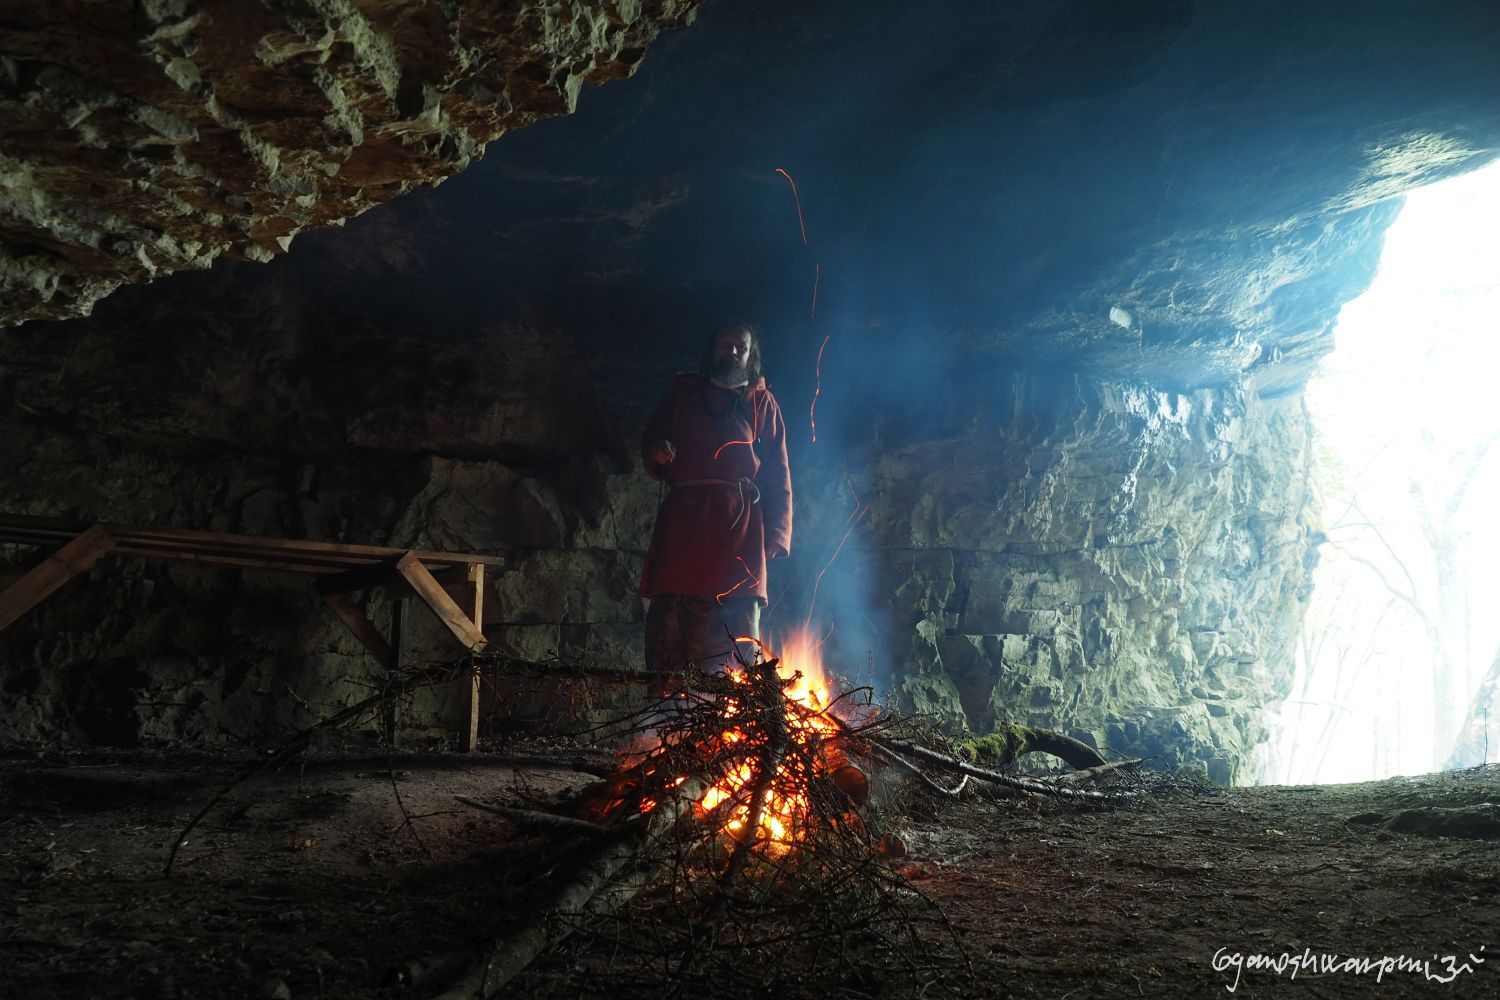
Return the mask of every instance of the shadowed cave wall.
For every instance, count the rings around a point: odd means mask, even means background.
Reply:
[[[1496,17],[1481,5],[1454,3],[1421,17],[1398,4],[1376,5],[1358,22],[1278,3],[1244,9],[1159,2],[1121,13],[1115,6],[1046,4],[980,15],[942,8],[923,21],[709,3],[694,26],[658,39],[635,78],[582,94],[578,113],[509,135],[454,181],[401,197],[335,231],[309,231],[269,265],[229,262],[114,293],[82,320],[28,323],[0,337],[0,510],[514,555],[487,602],[487,631],[513,655],[639,660],[642,604],[633,594],[657,490],[638,470],[635,435],[672,369],[691,366],[711,322],[743,314],[765,327],[771,379],[794,430],[798,549],[773,582],[772,636],[814,609],[833,666],[954,727],[1028,721],[1232,782],[1290,679],[1290,653],[1319,537],[1306,502],[1307,425],[1297,388],[1324,351],[1335,310],[1368,281],[1399,191],[1494,157],[1500,119],[1491,102]],[[0,637],[1,739],[105,741],[264,738],[367,689],[376,669],[298,580],[120,561],[93,570]],[[530,689],[492,691],[485,718],[499,730],[555,717],[558,699]],[[410,725],[443,728],[457,717],[457,691],[421,698]],[[409,656],[452,657],[436,628],[419,617]],[[832,86],[875,64],[886,71],[847,100]],[[803,242],[782,165],[797,177],[808,240]],[[821,579],[856,502],[869,508]]]

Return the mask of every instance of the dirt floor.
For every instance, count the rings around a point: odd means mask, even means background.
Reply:
[[[1462,772],[1347,786],[1214,789],[1179,781],[1145,781],[1134,803],[1091,808],[1031,799],[934,805],[919,816],[884,815],[908,846],[910,856],[893,864],[922,918],[911,927],[930,946],[924,963],[876,953],[881,939],[851,927],[843,964],[768,969],[762,960],[726,994],[803,996],[1234,997],[1500,997],[1500,765]],[[385,753],[353,746],[326,750],[237,787],[209,812],[162,878],[170,846],[188,820],[245,766],[246,757],[185,750],[105,754],[12,753],[0,763],[0,998],[369,998],[432,994],[438,987],[402,985],[422,959],[471,949],[516,921],[524,888],[549,878],[544,845],[503,819],[456,803],[455,794],[520,803],[594,780],[568,766],[573,750],[533,745],[495,754]],[[668,995],[672,990],[636,977],[646,959],[621,952],[621,936],[583,927],[504,991],[506,996]],[[620,921],[638,934],[655,920],[647,892]],[[538,766],[537,754],[565,762]]]

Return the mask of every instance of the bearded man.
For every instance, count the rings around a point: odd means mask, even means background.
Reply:
[[[759,638],[760,611],[767,601],[767,560],[789,555],[792,529],[792,488],[788,464],[785,426],[779,407],[763,379],[760,340],[752,327],[739,321],[722,324],[713,333],[698,373],[678,373],[642,433],[644,471],[664,484],[639,593],[651,601],[646,618],[646,663],[653,671],[680,672],[690,661],[708,669],[724,663],[734,650],[730,636]]]

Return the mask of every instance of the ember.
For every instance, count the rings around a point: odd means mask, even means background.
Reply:
[[[761,846],[772,855],[782,854],[816,827],[813,783],[829,783],[834,768],[844,765],[843,755],[828,743],[842,728],[830,713],[834,702],[813,635],[806,628],[795,631],[785,644],[783,658],[771,657],[761,642],[748,636],[737,639],[736,665],[726,670],[708,723],[715,731],[688,736],[665,726],[660,743],[645,758],[649,762],[687,744],[696,745],[707,789],[695,805],[695,813],[717,836],[727,836],[746,846]],[[650,812],[658,803],[653,796],[641,799],[640,812]],[[687,776],[677,775],[669,785],[676,788]],[[754,651],[749,659],[737,651],[747,647]]]
[[[714,819],[721,831],[744,838],[746,827],[756,824],[753,840],[765,842],[770,853],[782,853],[808,830],[811,804],[807,782],[830,771],[830,752],[823,742],[838,731],[838,725],[827,713],[832,701],[816,646],[805,629],[795,632],[786,645],[786,657],[746,663],[725,673],[735,690],[719,701],[725,730],[718,736],[717,756],[737,759],[756,751],[775,761],[771,773],[758,776],[756,767],[749,761],[732,764],[725,775],[712,785],[697,807],[701,816]],[[805,752],[790,755],[774,744],[790,741]],[[741,636],[739,644],[754,644],[759,654],[766,652],[757,640]],[[817,771],[812,773],[804,765],[811,763]],[[760,713],[773,713],[769,720]]]
[[[823,355],[831,335],[825,335],[818,352],[815,368],[815,388],[809,412],[812,442],[817,442],[816,419],[816,408],[818,399],[821,394],[821,370]],[[814,289],[814,310],[816,302],[816,283]]]
[[[783,176],[791,187],[794,198],[802,241],[805,246],[808,242],[807,234],[800,201],[800,197],[795,182],[789,173],[783,168],[778,167],[775,172]]]
[[[740,556],[736,555],[737,560],[745,571],[746,577],[727,590],[716,595],[714,600],[722,606],[723,599],[737,591],[746,584],[759,585],[759,580],[744,559]]]
[[[868,689],[838,691],[822,665],[818,636],[807,623],[784,639],[778,655],[754,638],[724,636],[730,667],[711,674],[690,663],[669,675],[591,664],[526,664],[525,669],[638,683],[666,679],[672,693],[631,712],[624,735],[635,743],[599,781],[544,809],[462,800],[532,831],[545,832],[555,849],[538,907],[478,954],[445,997],[493,996],[562,933],[584,921],[614,920],[620,945],[671,958],[673,982],[706,987],[727,964],[777,960],[789,940],[814,957],[851,927],[881,927],[901,956],[930,955],[929,944],[917,931],[925,904],[887,863],[906,853],[902,837],[891,825],[912,795],[947,802],[974,795],[1020,794],[1092,802],[1124,801],[1131,793],[1066,787],[1058,781],[1009,775],[963,758],[923,720],[872,708]],[[1084,769],[1076,775],[1091,780],[1124,772],[1139,761],[1106,764],[1094,750],[1060,735],[1030,729],[1028,748],[1053,753]],[[636,918],[610,917],[626,904],[649,916],[644,926]],[[930,772],[959,776],[956,786]],[[856,524],[863,508],[858,503],[849,523]],[[961,947],[947,961],[964,962]]]

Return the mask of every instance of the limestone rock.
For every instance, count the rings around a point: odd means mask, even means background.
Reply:
[[[515,3],[341,0],[197,0],[104,4],[75,0],[8,4],[0,32],[0,125],[7,138],[0,156],[0,325],[78,315],[118,285],[208,265],[221,256],[264,262],[284,252],[303,229],[339,223],[416,186],[435,184],[461,170],[503,132],[573,110],[582,86],[630,75],[659,30],[691,21],[696,0],[581,0]]]
[[[1306,431],[1300,403],[1264,400],[1233,388],[1173,396],[1117,383],[1057,382],[1020,379],[1011,388],[1024,399],[1050,397],[1053,423],[978,422],[970,438],[921,441],[876,455],[857,484],[873,508],[868,530],[858,538],[866,560],[884,568],[878,584],[888,616],[889,645],[877,654],[905,707],[933,713],[954,725],[981,732],[1005,721],[1073,731],[1127,755],[1152,756],[1163,766],[1200,765],[1226,781],[1265,734],[1256,706],[1275,698],[1291,672],[1290,644],[1301,616],[1296,595],[1305,589],[1313,527],[1300,463]],[[858,587],[858,571],[834,565],[824,588]],[[1264,461],[1270,453],[1291,456],[1283,466]]]

